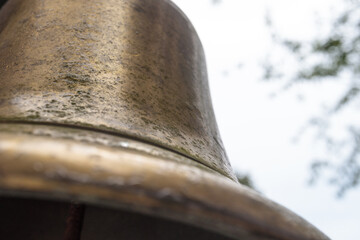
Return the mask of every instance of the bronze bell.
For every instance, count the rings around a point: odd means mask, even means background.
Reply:
[[[295,214],[238,183],[229,164],[217,129],[208,88],[206,67],[202,46],[193,27],[181,11],[169,0],[10,0],[1,8],[0,16],[0,239],[67,240],[173,239],[240,240],[321,240],[329,238]]]

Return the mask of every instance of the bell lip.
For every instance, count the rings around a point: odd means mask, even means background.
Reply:
[[[129,149],[115,148],[68,139],[59,139],[48,137],[9,133],[0,134],[0,196],[20,196],[50,199],[69,200],[75,200],[90,204],[114,207],[169,219],[185,223],[222,234],[236,239],[263,240],[267,239],[296,240],[324,240],[329,238],[297,215],[250,189],[234,182],[223,176],[192,166],[176,162],[172,162],[160,157]]]

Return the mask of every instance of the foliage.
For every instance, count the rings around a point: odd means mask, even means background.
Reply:
[[[253,189],[253,190],[257,191],[257,190],[250,176],[250,175],[243,173],[237,171],[235,174],[236,174],[237,179],[239,182],[240,183],[248,187]]]
[[[319,81],[337,81],[347,86],[346,90],[343,94],[328,110],[309,120],[308,126],[314,128],[319,134],[321,141],[327,145],[328,153],[324,159],[315,159],[311,167],[312,176],[310,182],[313,183],[317,181],[320,176],[327,175],[329,182],[338,188],[338,196],[342,196],[347,190],[357,187],[360,182],[360,127],[358,122],[354,119],[347,126],[347,137],[343,138],[329,134],[331,123],[337,115],[342,115],[346,110],[359,111],[360,87],[360,6],[358,1],[344,2],[346,8],[331,23],[331,31],[327,36],[315,39],[308,42],[301,42],[282,38],[274,29],[271,18],[267,17],[267,23],[272,31],[272,35],[274,42],[290,53],[288,57],[293,57],[296,67],[296,69],[290,73],[285,73],[279,69],[275,63],[270,60],[265,62],[263,66],[264,71],[263,76],[264,80],[281,79],[286,81],[285,88],[295,87],[297,83],[307,83]],[[340,158],[341,161],[337,161],[333,158]]]

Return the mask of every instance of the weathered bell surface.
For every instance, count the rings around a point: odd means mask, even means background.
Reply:
[[[240,239],[253,240],[280,239],[319,240],[328,238],[296,215],[256,193],[238,184],[228,161],[218,132],[210,100],[205,62],[202,46],[191,24],[176,6],[168,0],[9,0],[0,10],[0,216],[0,239],[176,239]]]

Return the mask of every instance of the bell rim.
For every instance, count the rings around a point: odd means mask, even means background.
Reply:
[[[169,219],[185,223],[222,234],[235,239],[246,239],[252,240],[268,239],[319,240],[329,239],[314,227],[292,212],[250,189],[232,181],[219,174],[182,163],[169,161],[161,157],[130,149],[116,148],[78,141],[71,139],[61,139],[44,136],[36,136],[29,134],[4,133],[0,135],[0,195],[6,196],[11,195],[50,199],[75,200],[90,204],[119,208]],[[93,161],[89,160],[94,152],[98,153],[101,157]],[[42,146],[40,151],[34,151],[35,146]]]

